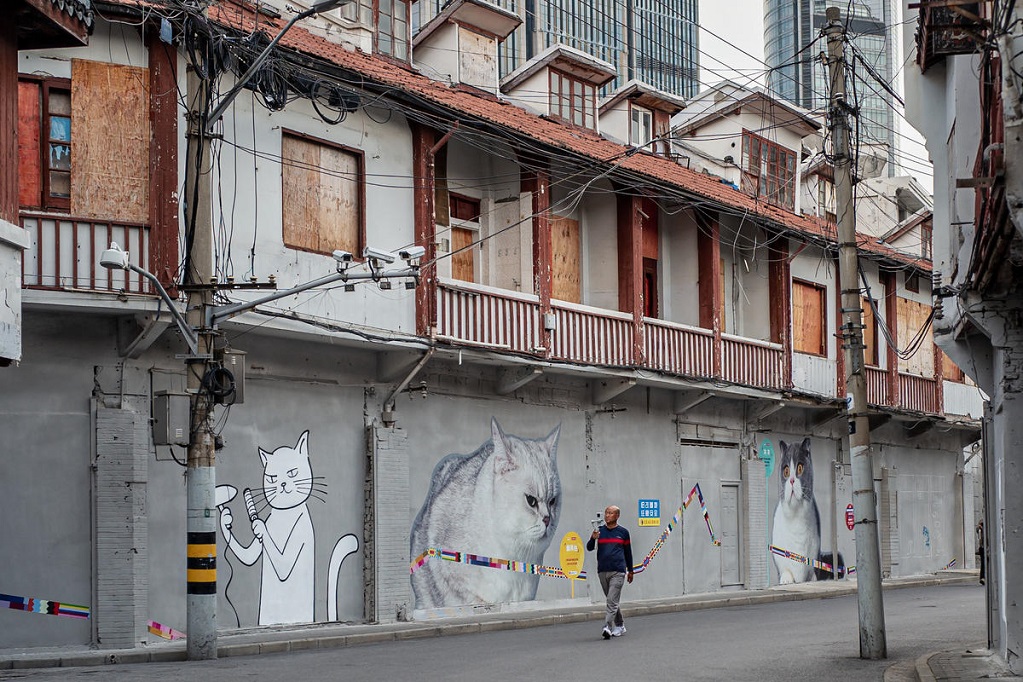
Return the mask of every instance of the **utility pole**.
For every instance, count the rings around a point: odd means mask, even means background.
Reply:
[[[211,394],[205,389],[203,380],[211,366],[214,331],[206,324],[206,311],[212,300],[212,206],[209,174],[210,154],[210,136],[206,129],[210,82],[190,67],[187,78],[188,98],[188,147],[185,190],[186,202],[185,216],[188,254],[185,281],[187,292],[187,320],[191,329],[198,330],[198,352],[186,358],[187,391],[190,396],[190,435],[187,456],[187,656],[189,660],[217,659],[216,596],[216,534],[219,516],[215,504],[214,435],[210,426]]]
[[[855,522],[856,566],[859,622],[860,658],[873,660],[887,658],[886,640],[880,570],[876,497],[874,489],[872,460],[867,403],[862,332],[863,328],[860,289],[858,285],[858,261],[848,120],[845,93],[845,31],[839,7],[827,7],[826,12],[827,23],[824,32],[827,37],[831,100],[829,110],[829,125],[832,135],[838,227],[842,319],[841,336],[846,355],[846,386],[848,405],[848,451],[851,455]]]

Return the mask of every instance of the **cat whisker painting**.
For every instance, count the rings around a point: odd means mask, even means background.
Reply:
[[[412,526],[410,537],[410,556],[418,556],[430,548],[443,548],[530,563],[540,563],[557,530],[561,507],[561,485],[556,458],[560,426],[554,428],[545,438],[529,439],[505,433],[496,420],[491,419],[491,438],[471,454],[449,454],[435,466],[426,498]],[[459,605],[526,601],[535,599],[540,576],[508,571],[492,571],[453,562],[431,562],[416,571],[411,577],[416,607],[422,609]]]

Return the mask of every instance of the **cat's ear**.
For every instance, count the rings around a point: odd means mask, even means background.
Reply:
[[[811,441],[810,437],[806,437],[802,442],[800,447],[808,454],[810,453]]]
[[[307,443],[309,435],[309,430],[305,430],[301,435],[294,449],[299,452],[299,454],[305,457],[308,457],[308,448]]]
[[[491,425],[492,433],[492,443],[493,447],[492,458],[495,473],[499,475],[505,474],[517,468],[511,449],[508,447],[505,435],[498,423],[496,418],[492,417]]]
[[[552,460],[556,457],[558,441],[560,435],[561,423],[559,423],[545,439],[545,444]]]
[[[785,441],[781,440],[779,440],[779,445],[782,452],[784,453],[788,447],[788,446]]]
[[[271,453],[266,451],[261,448],[258,448],[259,455],[263,466],[265,468],[267,464],[268,458]]]

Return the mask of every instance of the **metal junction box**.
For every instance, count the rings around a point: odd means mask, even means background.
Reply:
[[[185,446],[189,444],[190,402],[188,394],[165,391],[156,391],[153,396],[152,407],[152,415],[153,441],[154,445],[172,445]]]

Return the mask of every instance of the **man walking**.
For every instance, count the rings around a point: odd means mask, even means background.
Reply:
[[[633,563],[629,531],[617,524],[620,513],[619,507],[611,505],[604,510],[604,524],[593,532],[587,544],[588,552],[597,547],[597,570],[601,586],[606,596],[606,612],[602,638],[607,639],[625,634],[626,630],[619,606],[622,588],[626,580],[631,584],[634,578]]]

